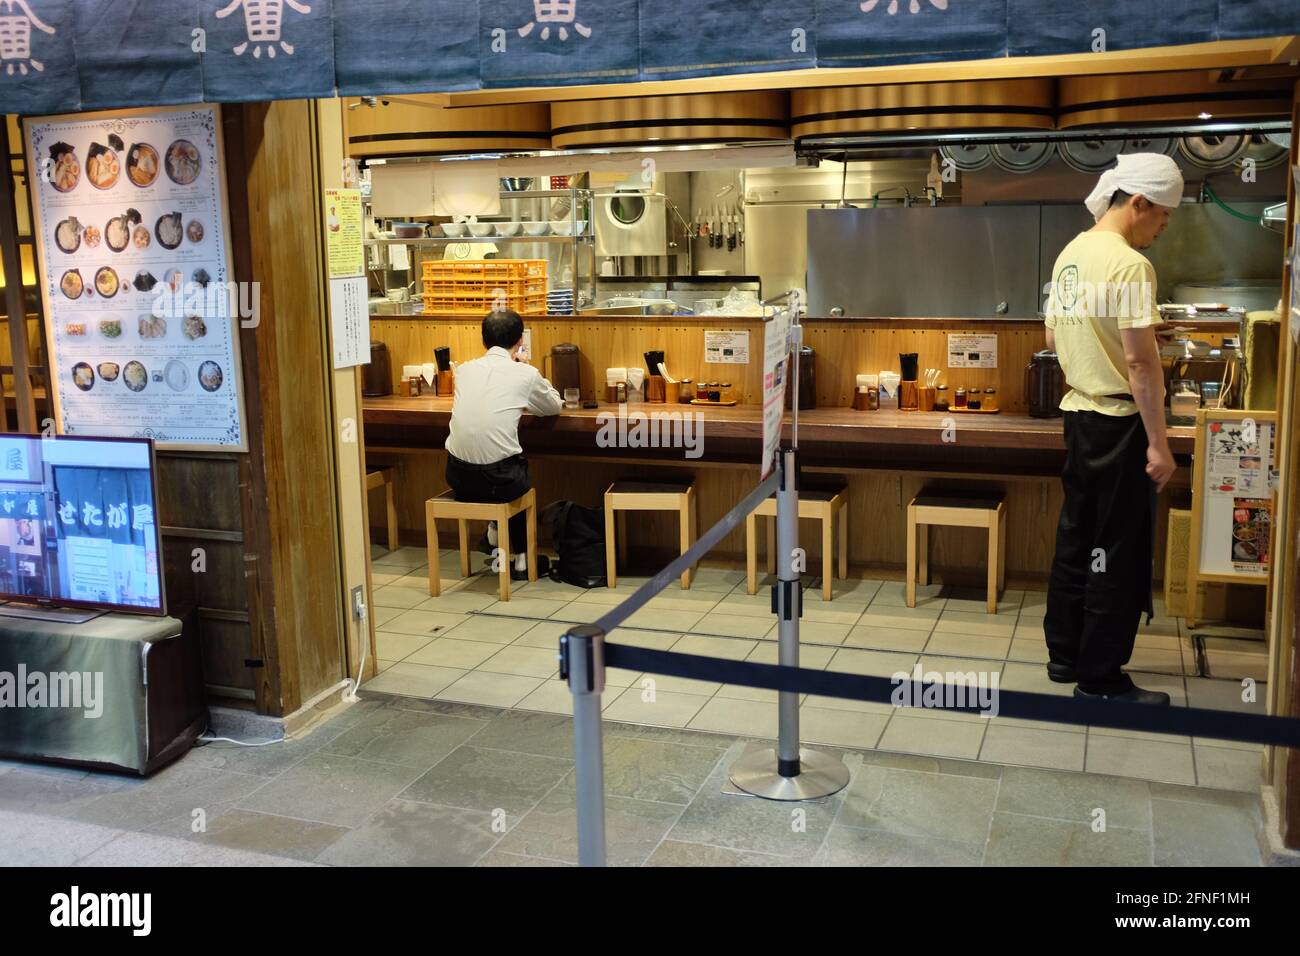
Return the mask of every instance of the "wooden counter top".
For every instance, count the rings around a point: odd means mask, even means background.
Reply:
[[[1014,413],[928,413],[891,410],[859,412],[847,407],[807,411],[800,414],[799,443],[807,464],[892,469],[957,470],[972,468],[983,473],[1058,474],[1065,454],[1061,419],[1036,419]],[[452,402],[447,398],[390,396],[363,400],[367,445],[395,448],[439,449],[445,440]],[[628,406],[628,414],[702,413],[703,454],[694,460],[756,462],[763,431],[760,406],[719,407],[641,404]],[[602,448],[595,442],[606,416],[618,416],[618,405],[601,404],[598,408],[567,410],[547,419],[525,415],[520,422],[520,439],[526,453],[624,457],[629,449]],[[1191,456],[1193,441],[1192,428],[1170,428],[1170,442],[1176,456]],[[636,448],[636,457],[692,463],[679,448]],[[956,429],[947,432],[944,422],[951,417]],[[787,413],[786,436],[792,433]]]

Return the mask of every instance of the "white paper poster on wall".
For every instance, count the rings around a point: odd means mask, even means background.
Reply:
[[[232,278],[219,107],[206,106],[81,114],[24,121],[28,168],[37,171],[32,187],[56,428],[61,434],[153,438],[161,448],[246,451],[237,323],[241,314],[257,315],[255,290],[238,290]]]
[[[364,276],[329,279],[333,356],[333,368],[340,369],[367,364],[371,361],[367,281]]]
[[[948,333],[948,369],[971,368],[997,369],[998,365],[998,341],[996,335]]]
[[[706,330],[704,334],[705,342],[704,362],[716,364],[748,364],[750,352],[749,331],[712,331]]]

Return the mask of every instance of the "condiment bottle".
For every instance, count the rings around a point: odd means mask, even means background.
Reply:
[[[989,387],[984,390],[982,409],[986,411],[994,411],[998,409],[997,389],[993,387]]]
[[[963,408],[967,407],[967,393],[965,388],[958,386],[955,390],[954,395],[953,408]]]
[[[936,387],[936,394],[934,406],[934,411],[945,412],[949,410],[949,389],[947,385],[940,385]]]
[[[721,383],[720,391],[721,401],[731,401],[733,397],[732,394],[732,383]]]
[[[709,387],[707,383],[701,380],[696,385],[696,399],[702,401],[707,401],[709,398]]]

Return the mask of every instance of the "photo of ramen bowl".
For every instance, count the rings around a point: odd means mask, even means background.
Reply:
[[[84,293],[84,281],[81,276],[79,270],[72,269],[64,272],[60,281],[60,290],[67,298],[75,300]]]
[[[56,227],[55,234],[55,242],[60,251],[69,254],[75,253],[82,243],[82,228],[79,220],[74,217],[69,217],[59,222]]]
[[[223,382],[223,373],[221,367],[214,361],[205,361],[200,365],[198,376],[201,387],[208,392],[215,392],[220,388]]]
[[[73,366],[72,373],[73,382],[76,387],[83,391],[88,391],[94,386],[95,376],[94,371],[88,363],[80,362]]]
[[[87,248],[97,248],[101,242],[101,230],[95,226],[87,226],[84,230],[82,240]]]
[[[187,140],[182,139],[174,142],[168,147],[165,158],[165,166],[168,177],[178,185],[190,185],[197,179],[201,169],[201,159],[199,151],[195,145]]]
[[[81,166],[74,148],[66,143],[60,142],[50,146],[50,158],[53,164],[50,173],[50,182],[55,190],[65,193],[74,189],[80,180],[81,172]]]
[[[127,174],[131,182],[138,187],[146,187],[152,184],[156,179],[160,168],[158,152],[154,147],[146,143],[137,143],[132,145],[127,157]]]
[[[196,219],[192,219],[188,224],[186,228],[186,235],[191,243],[197,244],[202,242],[204,235],[204,228],[201,222]]]
[[[110,267],[103,267],[96,271],[95,280],[95,288],[100,295],[107,298],[117,294],[120,287],[120,281],[115,271]]]
[[[132,232],[132,238],[134,246],[139,250],[143,250],[148,248],[152,240],[150,232],[144,225],[137,225]]]
[[[86,177],[95,188],[102,190],[111,189],[116,183],[120,174],[120,163],[117,150],[121,148],[121,140],[114,136],[110,136],[110,146],[94,142],[88,149],[85,167]]]
[[[155,226],[155,234],[160,244],[167,250],[173,250],[179,247],[184,235],[183,215],[179,212],[173,212],[159,217]]]
[[[149,378],[147,370],[143,364],[135,359],[126,364],[123,370],[123,380],[129,390],[136,392],[141,392],[147,387]]]
[[[112,382],[117,380],[120,372],[120,367],[117,363],[109,362],[103,362],[98,365],[97,370],[100,380],[107,382]]]
[[[131,240],[133,223],[139,223],[138,212],[133,220],[131,213],[134,211],[129,211],[123,215],[111,218],[105,226],[105,239],[109,249],[114,252],[121,252],[127,247]]]

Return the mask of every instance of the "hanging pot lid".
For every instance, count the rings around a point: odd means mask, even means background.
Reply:
[[[1029,142],[1017,141],[993,145],[992,150],[992,159],[1001,169],[1014,173],[1026,173],[1034,171],[1046,165],[1055,153],[1052,142]]]
[[[951,160],[958,170],[965,172],[977,171],[986,167],[994,160],[991,148],[985,144],[967,144],[949,145],[945,144],[940,147],[940,151],[946,158]]]
[[[1250,143],[1245,154],[1245,158],[1254,160],[1256,169],[1269,169],[1286,161],[1289,155],[1289,144],[1279,144],[1275,142],[1266,134],[1255,134],[1250,136]]]
[[[1173,156],[1178,150],[1179,142],[1176,137],[1136,137],[1125,140],[1120,150],[1120,154],[1145,153],[1155,153],[1169,156]]]
[[[1291,136],[1290,132],[1270,132],[1263,134],[1264,138],[1275,145],[1283,148],[1289,150],[1291,145]]]
[[[1211,170],[1226,168],[1244,155],[1250,146],[1250,139],[1247,135],[1231,134],[1206,134],[1186,136],[1181,139],[1180,147],[1183,155],[1189,163],[1202,169]]]
[[[1097,174],[1108,168],[1114,163],[1124,144],[1119,140],[1090,139],[1062,141],[1057,145],[1062,160],[1069,166],[1077,171],[1090,174]]]

